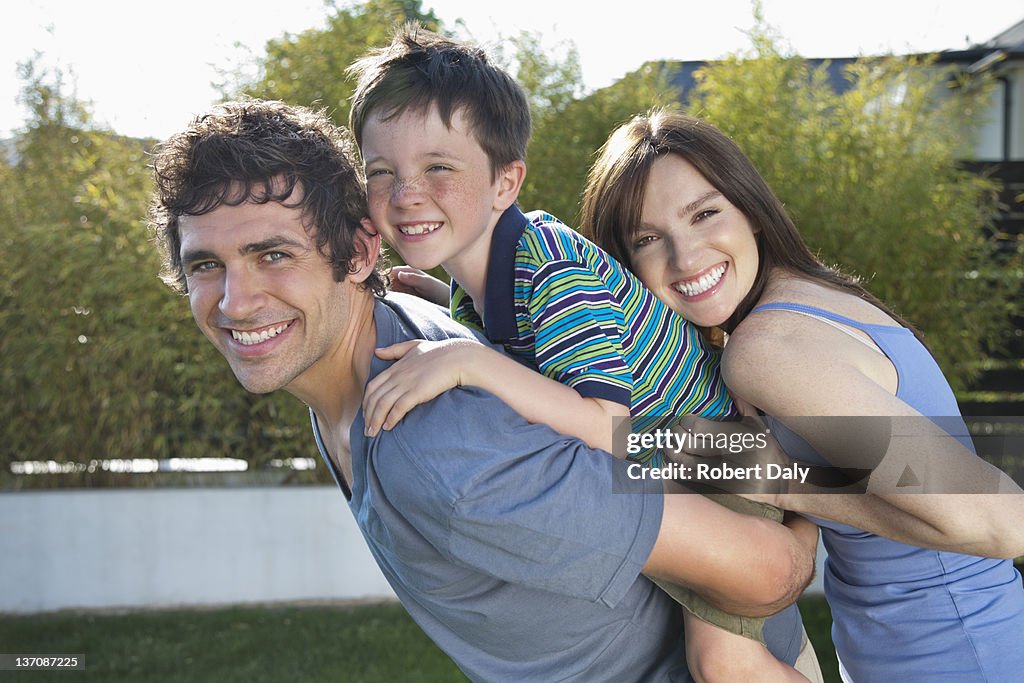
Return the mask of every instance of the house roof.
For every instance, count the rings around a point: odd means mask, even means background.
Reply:
[[[968,71],[981,71],[1003,61],[1024,61],[1024,18],[1017,23],[984,43],[977,44],[963,50],[946,50],[938,53],[936,61],[947,64],[963,64]],[[836,93],[843,93],[853,85],[846,76],[846,67],[860,59],[853,57],[837,57],[835,58],[809,58],[805,60],[811,69],[816,69],[824,64],[830,84]],[[684,61],[670,63],[677,69],[671,82],[686,95],[696,84],[694,75],[698,69],[712,62],[704,61]]]
[[[828,80],[835,92],[841,93],[850,88],[851,84],[846,76],[846,67],[856,62],[858,58],[846,57],[838,58],[811,58],[804,60],[812,71],[825,65]],[[696,84],[695,74],[698,69],[714,62],[700,61],[683,61],[670,63],[676,70],[670,82],[683,93],[688,93]]]
[[[1024,18],[1021,21],[996,36],[979,47],[994,49],[1004,49],[1019,52],[1024,50]]]
[[[967,72],[976,72],[984,70],[1002,62],[1019,62],[1024,61],[1024,20],[1021,21],[987,41],[964,50],[949,50],[939,53],[938,58],[939,62],[950,64],[964,64]]]

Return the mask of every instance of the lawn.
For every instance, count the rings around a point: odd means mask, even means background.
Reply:
[[[0,680],[39,683],[53,681],[81,683],[131,681],[168,683],[179,682],[257,683],[262,682],[421,682],[466,681],[456,666],[427,639],[396,602],[367,605],[262,607],[133,612],[113,614],[65,612],[28,616],[0,615],[0,652],[12,654],[79,654],[84,658],[85,671],[0,672]],[[824,599],[813,597],[800,600],[805,622],[826,673],[825,681],[838,683],[829,636],[830,614]]]

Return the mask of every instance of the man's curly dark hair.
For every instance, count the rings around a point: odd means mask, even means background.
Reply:
[[[225,103],[196,118],[187,129],[172,136],[155,148],[152,165],[156,188],[150,210],[150,226],[163,257],[162,279],[177,292],[188,293],[180,253],[179,217],[203,215],[222,205],[237,206],[247,201],[257,203],[278,202],[301,209],[306,228],[314,230],[317,247],[330,262],[337,282],[353,271],[352,260],[361,255],[361,243],[355,239],[356,231],[364,229],[359,222],[366,214],[365,189],[361,174],[357,171],[355,147],[348,131],[333,124],[323,112],[277,102],[252,99]],[[364,282],[362,286],[383,297],[388,282],[378,267]],[[299,187],[298,200],[288,201],[295,187]]]

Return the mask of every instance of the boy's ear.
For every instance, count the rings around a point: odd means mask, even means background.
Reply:
[[[498,186],[498,190],[495,200],[494,209],[503,211],[511,206],[516,200],[526,176],[526,163],[521,160],[515,160],[507,165],[498,172],[496,182]]]
[[[381,237],[379,232],[373,225],[369,218],[362,218],[361,227],[355,231],[355,238],[356,246],[355,253],[350,261],[350,271],[347,278],[354,282],[361,283],[373,272],[380,254],[381,244]]]

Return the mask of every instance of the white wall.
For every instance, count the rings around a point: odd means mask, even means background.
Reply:
[[[79,490],[0,493],[0,611],[29,612],[71,608],[192,605],[318,599],[393,598],[394,594],[378,570],[338,489],[331,486],[305,487]]]
[[[374,562],[337,487],[330,486],[230,488],[64,490],[0,494],[0,612],[34,612],[73,608],[149,607],[332,599],[395,598]],[[825,552],[819,548],[818,576],[808,592],[821,592],[821,564]]]

